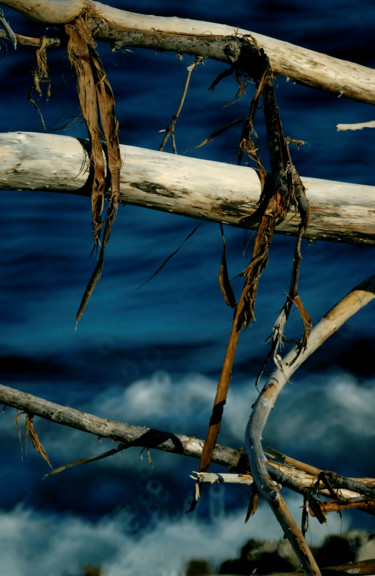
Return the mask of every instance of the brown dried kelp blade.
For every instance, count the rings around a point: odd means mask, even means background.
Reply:
[[[248,507],[247,513],[245,519],[245,523],[247,523],[251,517],[252,516],[254,515],[258,507],[259,497],[259,492],[257,487],[255,483],[253,483],[252,488],[251,495]]]
[[[91,60],[95,51],[91,34],[86,25],[83,18],[79,17],[71,24],[66,25],[65,30],[69,37],[68,46],[68,52],[69,58],[75,69],[77,77],[79,101],[83,117],[88,130],[91,146],[91,161],[94,169],[93,182],[91,194],[94,241],[97,246],[99,244],[101,221],[101,216],[104,204],[104,194],[106,185],[105,176],[105,167],[99,122],[95,82],[92,69]]]
[[[112,456],[128,448],[129,445],[121,444],[115,448],[104,453],[91,457],[84,458],[76,461],[70,462],[58,468],[54,469],[44,476],[46,477],[50,476],[55,475],[75,466],[93,462]]]
[[[97,264],[87,286],[76,317],[76,326],[82,316],[95,287],[100,278],[103,268],[105,251],[118,210],[118,201],[120,193],[120,173],[122,164],[118,134],[118,123],[115,113],[115,104],[114,95],[101,61],[95,49],[95,43],[83,16],[78,18],[71,24],[66,25],[65,29],[69,37],[68,48],[69,57],[76,70],[80,105],[88,129],[91,145],[91,159],[94,171],[91,197],[92,201],[92,213],[94,240],[96,246],[101,245]],[[108,182],[111,189],[110,202],[104,222],[102,216],[106,186]],[[106,145],[107,163],[107,179],[105,172],[104,152],[101,137],[101,130],[104,135]],[[104,225],[104,230],[101,238],[101,232]]]
[[[223,227],[224,226],[220,225],[222,237],[223,247],[221,265],[219,270],[219,274],[218,278],[220,287],[226,303],[229,307],[235,308],[237,304],[236,300],[229,278],[227,262],[226,251],[226,243],[224,235]]]
[[[52,468],[49,458],[43,446],[40,441],[38,436],[34,428],[33,421],[34,415],[26,414],[26,420],[25,424],[26,428],[26,439],[29,434],[34,448],[42,457],[48,464]]]
[[[237,345],[241,329],[248,326],[251,321],[255,319],[255,304],[259,280],[268,262],[269,254],[275,228],[285,217],[289,208],[297,204],[302,216],[302,203],[306,198],[296,198],[295,191],[298,187],[297,174],[291,162],[287,143],[284,137],[275,98],[272,71],[267,57],[263,51],[253,47],[256,74],[254,78],[257,84],[256,94],[250,105],[250,111],[241,137],[240,154],[249,149],[251,158],[256,161],[262,186],[262,191],[259,206],[255,216],[259,226],[250,263],[244,272],[245,284],[234,316],[233,323],[218,385],[207,436],[202,450],[199,471],[204,472],[208,471],[219,431],[230,383]],[[254,118],[261,94],[263,95],[263,104],[271,167],[271,173],[267,175],[251,139]],[[305,333],[308,322],[308,316],[304,309],[301,301],[295,301],[304,317]],[[297,270],[300,261],[296,261],[294,270],[295,288],[298,277]]]

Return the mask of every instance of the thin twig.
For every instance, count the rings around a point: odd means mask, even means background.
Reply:
[[[198,65],[202,62],[202,58],[198,57],[193,64],[187,67],[187,76],[184,87],[182,96],[176,113],[172,117],[171,123],[169,125],[165,130],[166,133],[158,150],[162,152],[170,136],[172,137],[172,146],[174,154],[177,154],[177,149],[175,139],[175,126],[178,119],[180,115],[182,108],[184,104],[190,82],[192,72],[195,70]]]

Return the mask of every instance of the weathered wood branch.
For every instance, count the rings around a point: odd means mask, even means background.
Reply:
[[[89,23],[96,39],[109,42],[116,48],[124,46],[134,46],[187,53],[205,58],[211,58],[232,64],[234,59],[228,58],[228,43],[236,49],[238,58],[242,50],[242,37],[251,35],[257,43],[268,55],[274,74],[283,75],[298,83],[375,105],[375,70],[300,47],[250,31],[236,28],[237,23],[231,26],[179,18],[138,14],[110,7],[99,2],[92,2],[85,0],[11,0],[4,0],[0,3],[6,5],[36,20],[50,24],[67,23],[77,16],[84,10],[89,14]]]
[[[147,448],[199,458],[203,447],[203,440],[179,434],[143,427],[136,426],[100,417],[65,406],[54,403],[36,396],[0,384],[0,403],[13,407],[23,412],[32,414],[53,422],[104,438],[108,438],[114,441],[129,446]],[[246,453],[242,450],[236,450],[218,445],[215,449],[213,461],[227,468],[235,468],[245,466],[247,461]]]
[[[180,434],[145,427],[141,427],[100,417],[65,406],[51,402],[45,399],[0,384],[0,403],[15,408],[24,413],[34,415],[58,424],[77,429],[101,438],[107,438],[120,444],[120,448],[109,452],[114,453],[120,450],[132,447],[139,447],[153,449],[171,453],[175,453],[195,458],[200,458],[204,442],[200,439]],[[249,465],[247,453],[242,449],[234,449],[226,446],[216,445],[212,461],[230,470],[235,470],[240,473],[209,474],[195,473],[195,479],[211,482],[225,482],[249,484],[253,483],[253,478],[249,472]],[[288,484],[288,480],[292,480],[295,485],[301,488],[301,494],[307,488],[311,488],[320,470],[315,468],[312,473],[302,472],[289,464],[284,464],[268,459],[267,466],[270,476],[279,482]],[[355,482],[355,488],[359,488],[359,492],[342,488],[336,491],[340,500],[358,497],[368,488],[367,498],[375,498],[374,479],[351,479],[338,476],[338,481],[342,483]],[[316,485],[316,492],[324,496],[331,496],[324,485]],[[101,455],[84,461],[100,459]],[[299,463],[304,468],[309,467],[305,463]],[[287,462],[288,457],[283,455]]]
[[[270,476],[268,471],[266,458],[262,446],[262,433],[279,394],[292,375],[311,354],[345,323],[345,321],[357,312],[375,297],[375,276],[372,276],[355,288],[328,312],[313,329],[304,348],[298,343],[283,359],[279,356],[275,357],[277,368],[264,386],[251,412],[247,428],[246,445],[252,474],[259,491],[266,499],[283,529],[303,567],[305,574],[321,574],[295,521],[287,508],[278,488]]]
[[[59,24],[69,22],[81,13],[85,4],[84,0],[13,0],[2,0],[1,4],[6,5],[32,19],[41,22]]]
[[[120,201],[127,203],[244,228],[248,228],[248,220],[257,208],[260,194],[260,183],[255,170],[247,167],[197,159],[128,146],[122,146],[123,166],[120,185]],[[86,195],[90,196],[90,162],[87,141],[65,136],[18,132],[0,134],[0,190],[42,190]],[[329,181],[302,177],[311,207],[310,222],[304,237],[311,239],[375,245],[375,187]],[[297,235],[300,221],[297,213],[290,212],[284,222],[275,229],[280,233]]]

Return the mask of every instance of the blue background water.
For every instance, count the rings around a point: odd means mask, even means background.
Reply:
[[[219,226],[205,222],[158,275],[138,289],[194,228],[196,221],[130,206],[121,209],[107,251],[104,273],[76,333],[75,314],[93,266],[89,199],[47,193],[3,191],[0,195],[1,224],[0,241],[0,382],[60,403],[122,421],[204,437],[233,315],[221,297],[217,279],[222,247]],[[14,411],[7,408],[1,418],[0,523],[0,549],[5,574],[24,574],[31,561],[41,574],[78,573],[82,564],[102,563],[106,575],[143,574],[152,568],[155,574],[181,574],[189,557],[207,557],[216,568],[221,559],[235,555],[248,537],[280,537],[280,530],[264,506],[246,528],[243,524],[249,492],[242,488],[212,488],[193,515],[184,514],[194,486],[188,475],[198,466],[196,461],[152,452],[153,467],[138,449],[43,480],[48,465],[31,450],[20,449]],[[373,455],[375,446],[374,407],[375,397],[373,324],[375,316],[372,304],[345,325],[296,375],[279,400],[265,432],[265,443],[317,466],[353,476],[374,476]],[[371,67],[375,65],[373,27],[375,7],[371,1],[286,2],[236,1],[181,2],[141,1],[111,3],[126,10],[214,21],[239,26]],[[372,131],[337,132],[336,123],[372,121],[372,107],[295,85],[280,77],[275,84],[285,134],[307,142],[293,157],[301,175],[373,185]],[[181,95],[191,58],[137,49],[112,53],[108,46],[98,46],[116,97],[121,143],[157,149]],[[260,284],[255,323],[241,338],[220,443],[243,446],[244,427],[256,392],[253,384],[267,350],[265,343],[288,288],[294,240],[279,236],[273,243],[270,262]],[[372,273],[372,248],[320,243],[304,244],[300,293],[314,322],[357,283]],[[194,72],[176,134],[178,151],[182,154],[246,110],[253,88],[237,103],[228,107],[238,89],[232,77],[225,80],[211,93],[208,88],[224,66],[208,61]],[[38,113],[27,100],[33,55],[29,49],[19,47],[16,53],[10,48],[1,63],[2,87],[0,91],[2,131],[43,131]],[[51,101],[39,103],[49,132],[87,136],[79,115],[74,75],[63,50],[50,51],[49,62],[53,77]],[[114,445],[37,419],[36,428],[54,466],[99,453]],[[226,229],[230,275],[234,279],[248,263],[251,237],[240,230]],[[190,155],[226,162],[235,162],[240,128],[229,132]],[[44,29],[5,9],[14,31],[36,36]],[[375,528],[370,518],[357,513],[345,515],[343,527]],[[339,519],[333,516],[328,528],[312,527],[317,539],[340,528]],[[300,328],[297,313],[291,318],[290,336],[298,336]],[[301,501],[290,497],[290,505],[297,514]],[[238,294],[242,281],[236,280],[233,285]]]

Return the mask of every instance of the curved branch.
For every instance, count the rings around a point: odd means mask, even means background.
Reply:
[[[251,228],[251,215],[257,210],[261,189],[256,171],[248,167],[210,161],[129,146],[120,146],[125,168],[121,171],[120,184],[120,202],[132,204],[243,228]],[[42,190],[86,195],[90,196],[90,157],[86,141],[67,136],[20,132],[0,134],[0,190]],[[371,245],[375,245],[375,198],[374,187],[302,177],[311,208],[310,221],[304,237],[316,240],[324,240]],[[298,213],[291,211],[283,223],[275,228],[277,233],[298,235],[300,220]]]
[[[279,394],[292,375],[305,360],[349,318],[357,312],[375,297],[375,274],[355,288],[327,313],[313,329],[304,349],[297,345],[282,359],[278,357],[274,358],[278,366],[263,388],[254,406],[249,419],[246,434],[246,445],[252,474],[259,490],[269,503],[274,513],[284,530],[303,566],[306,574],[319,574],[319,571],[299,528],[288,510],[277,486],[272,480],[268,472],[266,458],[262,446],[262,433],[270,413],[274,406]]]
[[[38,21],[53,24],[70,22],[84,9],[90,14],[90,24],[96,39],[109,42],[116,48],[124,46],[136,46],[161,50],[170,50],[180,53],[184,52],[205,58],[214,58],[221,61],[233,63],[228,57],[226,49],[229,42],[239,47],[242,37],[251,35],[257,43],[268,55],[274,74],[285,76],[296,82],[328,92],[369,103],[375,105],[375,70],[347,61],[342,60],[243,29],[225,25],[179,18],[138,14],[110,7],[99,2],[92,2],[87,0],[13,0],[2,0],[2,3]]]

